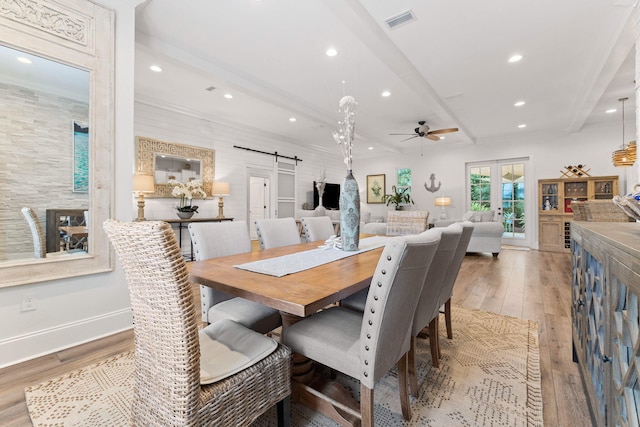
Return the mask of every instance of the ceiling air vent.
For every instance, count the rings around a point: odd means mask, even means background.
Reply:
[[[401,13],[386,20],[386,23],[390,29],[394,29],[402,25],[406,24],[415,20],[416,19],[411,10],[406,11]]]

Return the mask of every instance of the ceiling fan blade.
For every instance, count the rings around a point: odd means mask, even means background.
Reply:
[[[436,135],[429,133],[425,135],[425,137],[431,140],[435,141],[439,141],[440,139],[440,137]]]
[[[408,138],[402,140],[399,142],[403,142],[408,140],[411,139],[418,137],[420,135],[416,135],[412,136]]]
[[[456,128],[444,128],[446,129],[441,129],[428,132],[430,134],[442,134],[447,133],[456,132],[460,129]]]
[[[392,133],[388,135],[398,135],[402,136],[405,135],[403,136],[414,135],[414,136],[417,134],[411,133],[413,134],[399,133]]]

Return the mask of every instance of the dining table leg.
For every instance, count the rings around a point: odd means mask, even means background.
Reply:
[[[293,353],[292,358],[292,400],[302,404],[325,415],[344,427],[361,426],[360,406],[346,388],[336,381],[328,379],[321,373],[322,367],[317,365],[310,359],[298,353]],[[283,334],[287,327],[303,319],[304,318],[280,311],[282,319],[282,328]]]

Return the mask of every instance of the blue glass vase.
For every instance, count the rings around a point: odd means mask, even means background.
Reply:
[[[356,179],[353,177],[352,170],[349,169],[341,187],[339,202],[340,212],[340,232],[343,251],[354,251],[358,250],[359,243],[360,223],[360,198],[358,185]]]

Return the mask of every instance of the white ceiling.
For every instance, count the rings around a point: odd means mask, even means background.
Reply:
[[[321,0],[149,0],[137,8],[135,89],[137,101],[170,105],[203,114],[219,122],[243,126],[286,141],[338,152],[330,133],[337,127],[339,99],[345,94],[354,96],[360,105],[356,119],[356,155],[381,155],[417,144],[469,144],[516,138],[526,133],[550,135],[579,131],[583,126],[607,121],[620,122],[620,114],[604,114],[607,108],[620,108],[619,97],[630,97],[625,106],[629,123],[635,108],[633,31],[631,15],[633,0],[553,0]],[[411,133],[421,119],[434,129],[457,127],[461,130],[438,142],[418,138],[403,142],[388,133]],[[384,20],[410,9],[417,19],[390,31]],[[518,63],[507,63],[507,59],[517,52],[525,57]],[[339,50],[335,58],[324,55],[329,46]],[[157,74],[148,69],[154,63],[164,70]],[[513,107],[517,100],[527,101],[524,107]],[[392,93],[386,99],[380,95],[385,89]],[[231,101],[222,97],[226,92],[234,95]]]

